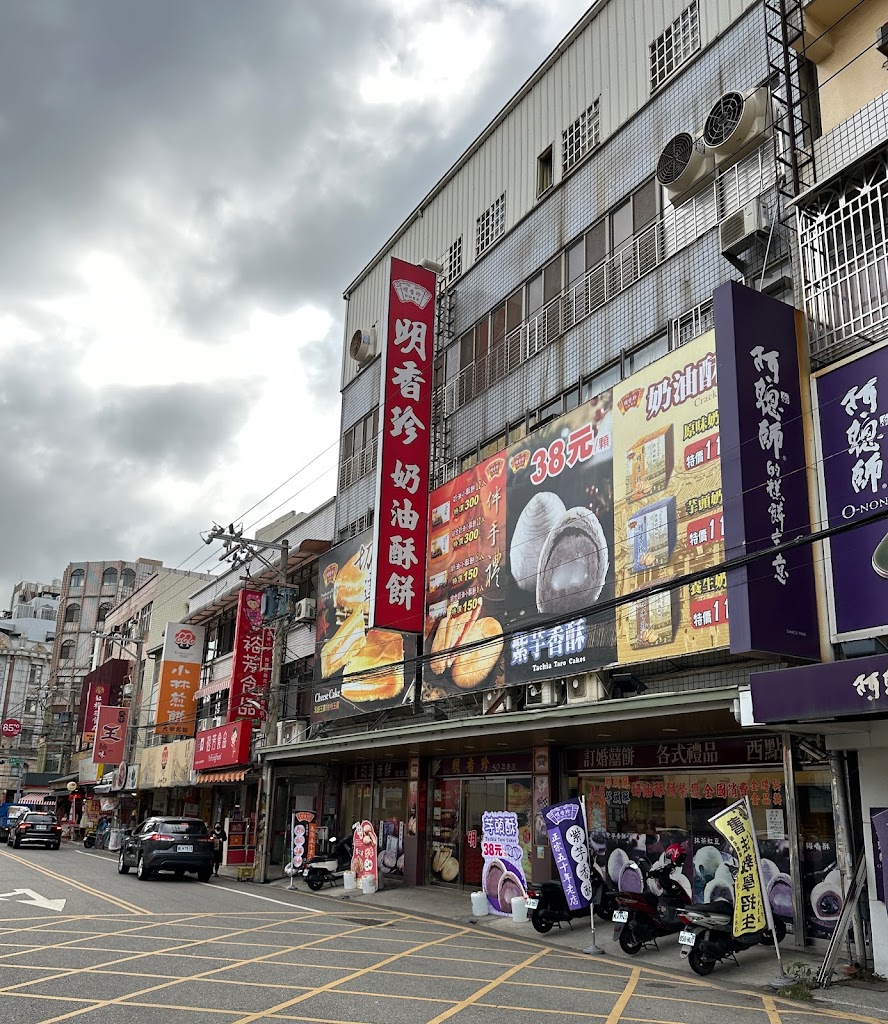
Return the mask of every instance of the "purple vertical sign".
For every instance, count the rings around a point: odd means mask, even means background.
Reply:
[[[884,433],[888,420],[888,348],[884,347],[824,371],[815,378],[817,416],[819,427],[822,486],[829,527],[847,523],[860,523],[859,527],[828,540],[831,587],[831,626],[834,641],[884,634],[888,617],[888,519],[866,522],[874,516],[884,516],[888,506],[888,478],[883,472]]]
[[[586,828],[580,799],[576,798],[564,803],[548,807],[543,812],[549,843],[569,907],[572,910],[579,910],[589,906],[593,894]]]
[[[782,553],[768,550],[810,532],[807,473],[795,315],[794,308],[735,282],[728,282],[714,291],[725,545],[727,559],[762,552],[762,557],[728,573],[731,653],[759,652],[817,661],[820,654],[811,545]]]

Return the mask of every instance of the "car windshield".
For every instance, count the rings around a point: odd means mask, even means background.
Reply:
[[[160,822],[157,826],[157,832],[163,834],[205,834],[207,831],[205,824],[200,821],[175,821],[173,822]]]
[[[27,821],[30,823],[55,823],[55,816],[51,814],[46,814],[32,813],[27,815]]]

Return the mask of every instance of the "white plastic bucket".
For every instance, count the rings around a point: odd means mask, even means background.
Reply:
[[[478,917],[488,915],[490,910],[487,897],[484,891],[471,892],[472,912],[474,917]]]
[[[374,877],[366,875],[361,878],[361,885],[363,894],[368,895],[375,892],[375,886]]]
[[[512,920],[516,922],[526,922],[528,919],[525,897],[515,897],[511,899]]]
[[[348,890],[356,888],[356,873],[353,871],[345,871],[343,874],[344,889]]]

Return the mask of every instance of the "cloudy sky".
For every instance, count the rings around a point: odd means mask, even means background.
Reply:
[[[211,522],[243,519],[249,529],[290,509],[309,509],[334,493],[339,421],[338,378],[345,286],[425,192],[580,16],[588,0],[473,0],[439,3],[412,0],[7,0],[0,9],[0,608],[6,607],[15,580],[52,580],[73,560],[150,556],[192,569],[206,556],[197,533]]]

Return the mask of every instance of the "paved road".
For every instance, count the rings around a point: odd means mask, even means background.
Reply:
[[[217,879],[207,884],[172,877],[144,882],[117,874],[113,859],[74,848],[12,851],[0,846],[0,1020],[5,1024],[52,1024],[70,1020],[88,1024],[281,1024],[292,1021],[337,1024],[511,1024],[578,1024],[632,1022],[639,1024],[812,1024],[838,1020],[884,1024],[867,1015],[813,1009],[761,993],[725,991],[680,970],[657,969],[565,952],[532,940],[503,937],[472,927],[369,906],[345,907],[340,900]]]

